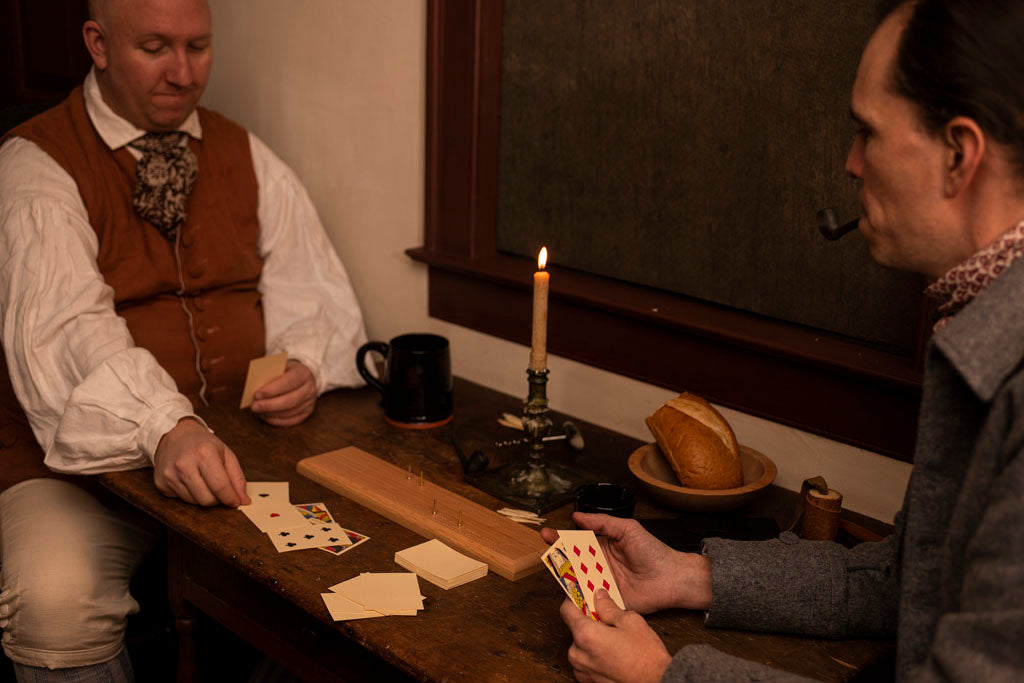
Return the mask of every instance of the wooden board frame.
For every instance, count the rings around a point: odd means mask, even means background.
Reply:
[[[353,446],[302,459],[296,466],[300,474],[428,538],[436,538],[462,552],[488,564],[491,571],[513,582],[541,569],[540,555],[548,548],[535,530],[526,528],[473,501],[400,468]]]

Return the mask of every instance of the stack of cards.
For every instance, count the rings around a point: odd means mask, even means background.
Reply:
[[[595,610],[594,595],[598,589],[604,588],[620,609],[626,609],[602,549],[598,543],[594,532],[589,530],[558,530],[559,538],[542,556],[542,561],[555,577],[566,594],[585,614],[595,620],[599,620]]]
[[[424,597],[420,594],[416,575],[412,573],[364,573],[354,578],[330,587],[331,593],[321,594],[327,608],[334,620],[338,621],[396,615],[415,616],[423,607]]]
[[[396,552],[395,562],[434,584],[447,590],[484,576],[488,570],[487,564],[462,554],[437,539],[433,539],[424,543]]]
[[[289,503],[288,482],[248,482],[246,491],[253,503],[239,508],[259,529],[267,534],[276,549],[281,553],[308,548],[319,548],[338,556],[368,540],[367,536],[341,527],[335,522],[323,503],[311,503],[295,505]]]

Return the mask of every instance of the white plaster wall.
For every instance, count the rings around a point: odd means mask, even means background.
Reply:
[[[425,60],[425,1],[417,0],[210,0],[214,23],[214,71],[203,103],[228,115],[255,132],[290,165],[303,180],[352,279],[365,314],[369,337],[386,340],[405,331],[432,331],[450,338],[455,373],[510,394],[524,395],[528,348],[428,317],[426,267],[405,257],[404,250],[423,243]],[[778,485],[797,490],[803,479],[819,474],[844,495],[844,506],[889,522],[899,507],[909,475],[910,465],[730,410],[724,410],[740,441],[767,454],[778,464]],[[649,438],[643,419],[674,393],[552,355],[549,397],[553,408],[642,439]]]

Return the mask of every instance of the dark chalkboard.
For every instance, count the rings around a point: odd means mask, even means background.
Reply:
[[[813,216],[820,207],[834,205],[842,221],[856,216],[856,185],[842,170],[854,128],[849,116],[849,95],[860,53],[876,21],[871,0],[505,0],[502,34],[501,111],[497,244],[500,251],[534,257],[541,244],[548,246],[553,263],[689,296],[858,339],[902,355],[914,354],[921,308],[922,279],[876,266],[857,232],[834,244],[821,239]]]

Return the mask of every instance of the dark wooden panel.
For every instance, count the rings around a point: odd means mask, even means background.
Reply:
[[[858,234],[829,244],[817,232],[815,212],[834,203],[842,216],[856,216],[855,187],[842,168],[854,128],[848,113],[849,93],[861,51],[874,25],[872,1],[825,3],[815,0],[599,0],[520,0],[504,5],[497,249],[531,257],[546,243],[552,262],[858,338],[909,355],[916,346],[923,279],[875,265]]]
[[[0,103],[3,107],[33,102],[55,102],[64,98],[70,90],[81,82],[91,65],[91,60],[84,46],[80,29],[88,16],[87,0],[2,0],[0,7],[0,53],[3,57]]]

